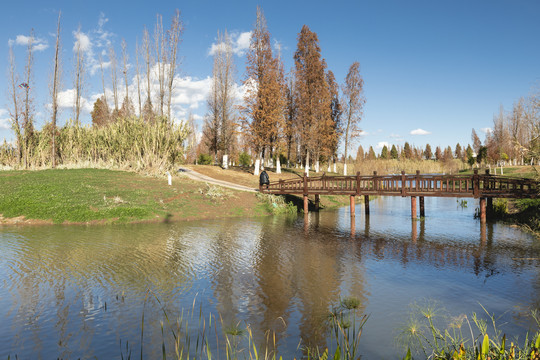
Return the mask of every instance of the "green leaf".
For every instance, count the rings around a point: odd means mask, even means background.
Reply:
[[[411,352],[409,347],[406,355],[404,359],[402,360],[412,360],[412,357]]]
[[[332,359],[336,360],[340,360],[341,356],[340,349],[340,347],[338,346],[334,355],[334,358]]]
[[[540,349],[540,333],[539,333],[536,340],[535,345],[536,348],[539,349]]]
[[[489,352],[489,338],[487,334],[484,337],[483,343],[482,346],[482,359],[486,359]]]

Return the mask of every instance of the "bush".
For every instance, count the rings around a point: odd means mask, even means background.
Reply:
[[[251,162],[251,156],[245,152],[242,152],[239,156],[239,164],[242,166],[250,166]]]
[[[296,206],[291,202],[286,203],[284,196],[259,193],[257,193],[257,198],[266,205],[266,210],[274,215],[279,215],[283,214],[290,215],[297,214],[298,210]]]
[[[210,155],[206,154],[200,154],[198,160],[198,164],[201,165],[208,165],[212,164],[212,158]]]

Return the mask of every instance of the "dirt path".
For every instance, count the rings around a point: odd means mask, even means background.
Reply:
[[[182,167],[178,169],[178,174],[185,176],[193,180],[197,181],[201,181],[233,189],[242,191],[253,192],[258,192],[258,189],[236,184],[229,182],[215,179],[205,175],[199,173],[193,170],[186,168]]]

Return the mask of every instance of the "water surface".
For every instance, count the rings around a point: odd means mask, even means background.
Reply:
[[[266,330],[275,330],[278,351],[285,359],[302,356],[302,347],[310,345],[326,346],[328,334],[323,325],[329,311],[342,297],[353,296],[362,300],[359,312],[369,314],[361,342],[361,352],[366,359],[403,357],[404,351],[394,340],[408,319],[411,304],[434,300],[451,315],[482,313],[482,307],[500,316],[507,334],[523,335],[531,324],[526,316],[531,309],[540,308],[540,244],[538,240],[514,227],[489,223],[484,228],[473,218],[475,201],[468,198],[468,207],[461,208],[455,199],[426,198],[426,221],[411,221],[409,198],[388,197],[372,200],[370,217],[363,215],[363,207],[358,205],[352,227],[348,208],[293,218],[234,219],[166,224],[146,224],[111,226],[88,226],[2,227],[0,234],[0,358],[17,355],[21,358],[121,358],[127,340],[134,356],[140,357],[141,322],[145,314],[143,355],[147,358],[161,357],[161,322],[168,338],[166,312],[171,321],[196,308],[191,325],[198,329],[199,311],[206,320],[209,314],[221,315],[225,327],[249,324],[258,343],[265,343]],[[172,351],[167,341],[167,351]]]

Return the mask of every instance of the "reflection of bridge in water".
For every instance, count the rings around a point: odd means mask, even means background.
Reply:
[[[444,235],[435,239],[426,232],[426,222],[412,219],[411,224],[410,241],[407,241],[407,236],[398,235],[398,238],[388,237],[386,233],[375,230],[370,222],[370,216],[366,215],[363,228],[355,227],[355,221],[351,218],[351,227],[352,251],[362,258],[362,254],[369,254],[378,260],[391,259],[400,263],[404,266],[411,265],[430,264],[440,268],[448,268],[459,269],[466,272],[488,276],[501,272],[519,272],[526,268],[540,265],[540,247],[521,242],[507,241],[495,241],[494,227],[498,226],[490,222],[481,226],[477,240],[453,240],[451,236],[447,239]],[[307,230],[311,227],[315,227],[320,233],[332,228],[319,223],[323,216],[316,212],[305,216],[304,223],[309,224]]]
[[[315,195],[315,208],[318,209],[320,195],[350,195],[351,216],[354,216],[355,196],[364,196],[365,212],[369,214],[369,195],[411,197],[411,214],[413,218],[417,217],[416,197],[418,196],[420,201],[420,216],[425,217],[424,202],[424,196],[461,198],[465,197],[480,198],[480,218],[484,223],[486,219],[486,213],[491,211],[493,198],[538,198],[540,193],[540,185],[538,181],[530,179],[490,175],[487,169],[485,175],[479,175],[476,168],[473,175],[421,175],[418,170],[415,175],[407,175],[404,171],[399,175],[389,175],[379,176],[376,172],[368,176],[358,173],[354,176],[325,176],[310,178],[305,173],[302,179],[281,180],[265,185],[261,185],[259,189],[261,193],[286,195],[288,194],[303,195],[304,205],[304,212],[308,213],[309,195]]]

